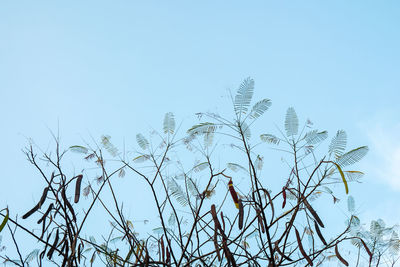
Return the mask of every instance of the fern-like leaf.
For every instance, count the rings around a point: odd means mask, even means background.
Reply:
[[[344,152],[346,148],[347,142],[347,135],[345,131],[343,130],[338,130],[335,137],[333,137],[333,138],[330,145],[329,146],[329,151],[328,149],[329,154],[334,154],[335,158],[338,158],[343,155]]]
[[[246,173],[247,171],[247,169],[240,165],[235,163],[227,163],[227,167],[231,170],[235,172],[236,172],[240,169],[245,171]]]
[[[148,149],[149,143],[145,137],[141,134],[140,133],[136,135],[136,140],[139,146],[144,150]]]
[[[175,121],[174,116],[172,112],[167,112],[169,113],[166,113],[164,118],[163,127],[164,133],[166,133],[173,134],[175,130]]]
[[[273,144],[278,145],[280,141],[280,139],[274,135],[270,134],[262,134],[261,136],[260,134],[260,139],[264,142],[271,144]]]
[[[321,142],[327,138],[328,136],[328,135],[327,131],[318,132],[318,130],[314,130],[307,133],[306,134],[304,138],[307,143],[307,144],[312,145],[317,144]]]
[[[346,166],[351,165],[359,161],[367,154],[368,150],[369,150],[367,146],[363,146],[358,148],[357,148],[350,151],[344,154],[337,159],[337,164],[341,166],[342,167]]]
[[[285,129],[288,137],[292,136],[297,135],[298,131],[299,124],[297,115],[294,109],[295,108],[290,107],[287,111],[285,121]]]
[[[216,131],[217,127],[217,125],[213,123],[209,122],[205,122],[193,126],[189,129],[187,131],[188,134],[193,135],[200,135],[208,133],[212,133]]]
[[[242,113],[246,113],[250,104],[254,91],[254,80],[249,77],[242,82],[242,83],[239,88],[235,97],[234,104],[234,109],[237,115],[238,115]]]
[[[183,206],[186,206],[188,203],[187,197],[186,196],[180,185],[173,179],[170,179],[168,182],[168,188],[170,192],[171,196],[173,196],[177,201],[177,202]]]
[[[268,110],[268,109],[271,105],[271,101],[268,99],[263,99],[255,104],[252,108],[251,112],[250,113],[250,118],[254,118],[253,119],[260,117],[264,112]]]
[[[354,213],[355,209],[355,202],[353,197],[351,196],[349,196],[347,200],[348,210],[350,213]]]

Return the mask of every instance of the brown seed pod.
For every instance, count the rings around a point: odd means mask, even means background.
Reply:
[[[160,240],[161,250],[162,254],[161,252],[162,258],[162,262],[165,262],[165,248],[164,246],[163,235]]]
[[[225,233],[225,222],[222,210],[220,213],[222,224],[223,230]]]
[[[366,244],[363,240],[364,239],[359,238],[363,245],[370,258],[369,262],[373,261],[372,260],[372,257],[373,255]]]
[[[345,266],[349,266],[348,262],[340,255],[338,248],[338,243],[336,243],[335,248],[335,253],[337,257]]]
[[[262,234],[263,233],[265,233],[265,230],[264,225],[262,219],[260,210],[257,208],[256,209],[257,217],[259,226],[260,226]]]
[[[241,199],[238,200],[239,206],[239,213],[238,226],[240,230],[243,228],[244,213],[244,209],[243,204]]]
[[[65,189],[65,187],[63,187],[61,191],[61,195],[64,202],[70,211],[73,217],[73,221],[76,221],[76,216],[74,210],[72,206],[68,200],[66,196]]]
[[[237,208],[239,209],[238,196],[233,186],[233,183],[231,179],[228,183],[228,187],[233,200],[236,207]]]
[[[47,254],[48,259],[51,260],[53,254],[57,246],[57,245],[59,238],[59,229],[57,229],[55,238],[53,244]]]
[[[322,221],[316,212],[308,202],[306,199],[306,198],[303,197],[303,202],[308,210],[309,210],[312,215],[321,227],[324,228],[324,225]]]
[[[83,176],[83,174],[82,176],[81,174],[77,176],[76,184],[75,189],[75,197],[74,202],[77,203],[78,203],[80,198],[81,184]]]
[[[324,245],[327,246],[327,243],[324,238],[322,234],[316,221],[314,219],[314,225],[318,236]]]
[[[312,261],[305,251],[302,245],[300,235],[297,229],[295,228],[296,237],[298,244],[299,249],[304,258],[305,258],[310,266],[313,266],[313,262]]]
[[[275,244],[275,249],[278,253],[280,255],[285,259],[289,261],[293,261],[293,260],[284,254],[280,249],[278,244],[277,243],[276,241]]]
[[[37,224],[39,224],[44,220],[45,220],[49,213],[52,209],[53,207],[53,203],[51,203],[46,211],[43,215],[37,222]]]
[[[282,205],[282,209],[285,207],[286,203],[286,187],[283,187],[282,191],[283,201]]]
[[[49,187],[45,187],[42,194],[40,201],[30,210],[24,215],[21,217],[24,219],[28,218],[30,216],[35,212],[41,208],[41,207],[44,203],[46,199]]]

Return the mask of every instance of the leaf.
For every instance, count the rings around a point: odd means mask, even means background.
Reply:
[[[332,162],[337,168],[342,178],[342,180],[344,184],[346,192],[347,195],[349,191],[347,182],[345,178],[344,174],[339,164],[338,164],[334,162]]]
[[[329,154],[334,154],[336,158],[340,157],[343,154],[347,144],[347,135],[345,131],[343,130],[338,130],[335,137],[333,137],[333,138],[330,145],[329,146],[329,151],[328,149]]]
[[[195,172],[199,172],[205,169],[209,166],[209,163],[207,162],[203,162],[199,164],[197,164],[197,165],[193,167],[193,169]]]
[[[168,182],[168,189],[170,190],[171,194],[171,196],[175,197],[175,198],[179,204],[183,205],[181,206],[186,206],[188,203],[187,197],[186,196],[180,185],[173,179],[170,179]]]
[[[259,170],[262,170],[264,162],[263,159],[265,157],[261,157],[260,155],[257,155],[257,157],[254,163],[255,167]]]
[[[148,149],[149,143],[145,137],[141,134],[140,133],[136,135],[136,140],[139,146],[144,150]]]
[[[264,112],[268,110],[268,109],[271,105],[271,101],[268,99],[263,99],[255,104],[252,108],[251,112],[250,113],[250,118],[254,118],[253,119],[260,117]]]
[[[248,123],[242,122],[241,125],[241,130],[245,138],[248,140],[250,139],[251,135],[250,127],[246,124]]]
[[[9,218],[9,211],[7,207],[6,210],[6,215],[3,220],[1,224],[0,225],[0,232],[1,232],[7,223]]]
[[[307,144],[312,145],[317,144],[321,142],[327,138],[328,136],[328,135],[327,131],[318,132],[318,130],[314,130],[309,132],[305,134],[305,142],[306,140]]]
[[[264,142],[271,144],[273,144],[278,145],[280,141],[281,140],[277,137],[271,134],[262,134],[261,136],[260,134],[260,139]]]
[[[107,135],[103,135],[102,137],[101,135],[101,143],[106,150],[114,157],[116,157],[118,154],[118,150],[110,141],[111,137]]]
[[[237,115],[238,115],[242,113],[246,113],[250,104],[254,91],[254,80],[249,77],[242,82],[242,83],[239,88],[235,97],[234,104],[234,109]]]
[[[210,133],[206,133],[204,136],[204,146],[206,147],[210,147],[212,145],[214,138],[214,133],[212,132],[208,132]]]
[[[209,122],[204,122],[193,126],[189,129],[187,131],[188,134],[193,135],[200,135],[208,133],[213,133],[216,131],[217,127],[217,125],[213,123]]]
[[[357,148],[350,151],[344,154],[337,159],[337,164],[338,164],[342,167],[346,166],[351,165],[359,161],[367,154],[368,150],[369,150],[367,146],[363,146],[358,148]]]
[[[69,149],[73,152],[78,153],[87,154],[89,150],[88,149],[88,148],[81,146],[76,145],[74,146],[70,146]]]
[[[353,197],[351,196],[349,196],[347,200],[348,210],[350,213],[354,213],[355,209],[355,202]]]
[[[141,163],[145,161],[150,159],[150,156],[146,154],[145,154],[138,156],[133,159],[134,162],[137,163]]]
[[[40,251],[40,249],[35,249],[29,253],[26,257],[25,259],[25,263],[29,263],[30,262],[34,259],[37,258]]]
[[[175,121],[174,116],[172,112],[169,112],[165,114],[163,125],[164,133],[173,134],[175,129]]]
[[[228,168],[233,171],[236,172],[240,169],[241,169],[247,172],[247,169],[240,165],[235,163],[227,163],[227,168]]]
[[[285,128],[287,135],[288,136],[292,136],[297,135],[298,131],[299,124],[297,115],[294,109],[295,108],[290,107],[287,111],[285,121]]]
[[[364,173],[359,171],[344,171],[345,176],[346,174],[347,181],[351,182],[354,181],[360,182],[360,180],[364,175]]]

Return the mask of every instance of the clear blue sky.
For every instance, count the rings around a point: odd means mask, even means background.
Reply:
[[[243,78],[250,76],[256,80],[255,98],[268,97],[274,102],[265,120],[281,125],[287,107],[294,106],[301,119],[310,118],[318,128],[328,130],[331,136],[339,129],[347,130],[351,147],[366,145],[370,146],[370,153],[358,167],[366,173],[363,184],[351,185],[352,193],[359,205],[360,217],[366,220],[381,218],[392,224],[400,222],[398,203],[400,196],[400,108],[398,104],[400,95],[400,1],[145,1],[9,1],[0,2],[0,93],[1,143],[0,160],[2,168],[0,179],[2,186],[0,206],[8,205],[20,212],[40,194],[42,186],[34,175],[21,150],[27,143],[26,137],[31,137],[43,148],[50,146],[49,129],[56,131],[58,121],[65,146],[81,143],[91,135],[98,139],[103,134],[110,134],[117,144],[122,144],[123,137],[133,144],[136,133],[146,131],[150,126],[159,127],[165,112],[174,111],[178,120],[190,121],[195,112],[218,109],[221,113],[230,109],[229,102],[225,97],[227,88],[235,89]]]

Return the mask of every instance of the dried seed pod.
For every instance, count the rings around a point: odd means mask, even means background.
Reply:
[[[283,201],[282,205],[282,209],[285,207],[286,203],[286,187],[283,187],[282,191]]]
[[[278,244],[277,243],[276,241],[275,244],[275,249],[278,253],[280,255],[285,259],[289,261],[293,261],[293,260],[284,254],[280,249]]]
[[[211,213],[215,226],[215,230],[219,229],[218,230],[222,233],[223,232],[217,216],[215,205],[213,205],[215,204],[211,205]]]
[[[76,216],[74,210],[72,206],[68,200],[66,196],[65,189],[65,187],[63,187],[61,191],[61,195],[64,202],[70,211],[73,217],[73,221],[76,221]]]
[[[83,174],[82,176],[81,174],[77,176],[76,184],[75,189],[75,197],[74,202],[77,203],[78,203],[80,198],[81,184],[83,176]]]
[[[363,240],[364,239],[359,238],[359,239],[362,243],[364,247],[370,258],[369,262],[370,260],[370,262],[372,261],[372,257],[373,255],[366,244]]]
[[[256,209],[257,217],[259,226],[260,226],[262,234],[263,233],[265,233],[264,223],[263,223],[260,210],[257,207]]]
[[[298,244],[299,249],[304,258],[305,258],[310,266],[313,266],[313,262],[312,261],[305,251],[302,245],[300,235],[297,229],[295,228],[296,237]]]
[[[164,246],[163,235],[160,240],[161,249],[162,255],[162,262],[165,262],[165,248]]]
[[[52,209],[53,207],[53,203],[51,203],[46,211],[43,215],[37,222],[37,224],[40,224],[42,221],[46,219],[49,213]]]
[[[243,204],[241,199],[238,200],[239,207],[239,211],[238,226],[240,230],[243,228],[244,213],[244,209]]]
[[[341,256],[338,250],[338,241],[335,246],[335,253],[337,257],[345,266],[349,266],[348,262]]]
[[[237,209],[238,208],[239,210],[238,196],[233,186],[233,183],[231,178],[230,181],[228,183],[228,187],[231,195]]]
[[[304,196],[303,198],[303,202],[308,210],[309,210],[312,215],[321,227],[324,228],[324,225],[322,221],[316,212],[308,202]]]
[[[55,238],[53,244],[50,249],[48,253],[47,254],[48,259],[51,260],[53,254],[57,246],[57,245],[59,238],[59,229],[57,229]]]
[[[324,245],[327,246],[327,243],[322,234],[316,221],[314,219],[314,225],[318,236]]]
[[[168,246],[166,249],[166,263],[169,264],[170,264],[170,252]]]
[[[24,219],[28,218],[30,216],[35,212],[41,208],[41,207],[44,203],[47,197],[47,195],[49,187],[45,187],[42,194],[40,201],[30,210],[24,215],[21,217]]]
[[[223,214],[222,210],[220,214],[222,223],[223,230],[225,233],[225,222]]]

